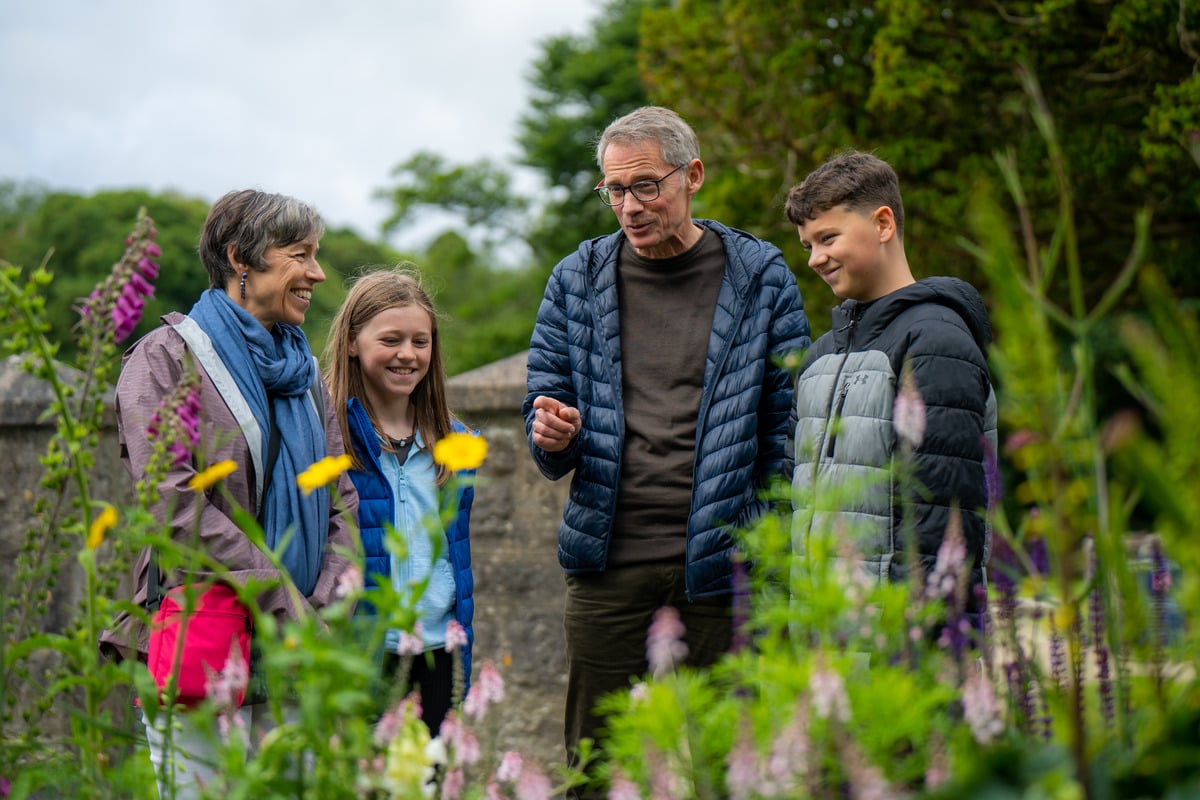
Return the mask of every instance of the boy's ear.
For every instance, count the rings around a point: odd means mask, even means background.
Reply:
[[[873,214],[873,219],[876,226],[880,243],[886,243],[892,241],[896,236],[897,231],[895,217],[894,213],[890,206],[880,206]]]

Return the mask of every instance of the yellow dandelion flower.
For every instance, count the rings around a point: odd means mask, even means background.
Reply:
[[[487,455],[487,443],[482,437],[461,433],[451,433],[434,444],[433,453],[434,460],[454,472],[475,469],[481,465]]]
[[[205,491],[237,470],[237,464],[232,460],[225,460],[216,463],[191,478],[188,483],[188,487],[197,492]]]
[[[298,476],[296,482],[306,496],[310,495],[313,491],[327,485],[335,480],[353,464],[350,456],[344,454],[337,456],[328,456],[313,464]]]
[[[101,512],[91,523],[86,543],[88,550],[95,550],[102,544],[108,531],[115,525],[118,520],[117,512],[113,506],[106,504]]]

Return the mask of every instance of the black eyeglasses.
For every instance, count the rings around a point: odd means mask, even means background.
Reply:
[[[657,179],[648,179],[639,181],[627,186],[617,184],[604,186],[603,181],[595,187],[594,191],[603,203],[609,206],[619,206],[624,202],[626,191],[630,193],[639,201],[645,203],[659,198],[661,191],[660,183],[688,165],[682,164],[661,177]]]

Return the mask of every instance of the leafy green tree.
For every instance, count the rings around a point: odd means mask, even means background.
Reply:
[[[148,210],[158,229],[157,244],[161,247],[160,274],[130,343],[157,325],[160,316],[172,310],[187,311],[208,285],[208,276],[195,252],[210,202],[169,193],[154,194],[140,190],[100,192],[88,197],[64,192],[39,193],[22,190],[7,184],[0,184],[0,257],[29,271],[45,261],[56,278],[46,288],[47,317],[51,324],[50,340],[60,344],[64,358],[74,355],[73,327],[79,317],[74,309],[123,254],[123,239],[142,206]],[[332,229],[322,237],[320,258],[328,280],[316,293],[304,329],[317,352],[324,341],[331,319],[345,297],[345,277],[366,264],[395,264],[402,257],[384,244],[371,244],[349,229]]]
[[[460,234],[448,230],[432,242],[419,265],[425,277],[425,283],[443,317],[440,324],[447,374],[455,375],[518,353],[528,347],[537,304],[543,287],[541,277],[531,270],[489,269]]]
[[[1193,151],[1200,134],[1200,82],[1197,53],[1200,9],[1193,1],[1119,0],[1110,3],[968,0],[950,3],[921,0],[866,0],[766,3],[743,0],[691,0],[646,15],[640,61],[643,79],[656,102],[676,108],[698,128],[711,176],[698,198],[698,209],[779,243],[796,271],[818,328],[833,298],[803,267],[807,260],[781,210],[786,189],[835,152],[849,146],[873,151],[892,162],[900,175],[906,202],[906,241],[919,274],[956,274],[978,282],[980,278],[959,244],[967,231],[965,205],[974,181],[985,173],[998,180],[994,153],[1012,150],[1023,175],[1034,177],[1024,189],[1035,219],[1052,219],[1062,179],[1047,168],[1046,152],[1029,113],[1021,69],[1036,73],[1059,129],[1066,170],[1076,188],[1080,253],[1086,264],[1110,264],[1108,254],[1125,246],[1136,209],[1148,203],[1154,210],[1152,258],[1171,276],[1179,292],[1194,296],[1200,288],[1194,269],[1200,244],[1189,232],[1200,224],[1200,175]],[[1098,268],[1088,272],[1080,296],[1094,301],[1114,276]],[[1070,291],[1059,278],[1056,292]]]
[[[62,192],[50,192],[32,208],[26,209],[18,232],[8,241],[3,258],[28,270],[38,266],[49,257],[47,267],[56,277],[46,288],[47,317],[51,325],[50,340],[60,343],[64,357],[72,355],[78,302],[86,297],[122,255],[124,237],[137,217],[138,209],[145,206],[151,214],[159,230],[157,241],[163,252],[154,297],[149,300],[131,342],[158,324],[158,316],[176,308],[188,309],[200,290],[207,287],[207,276],[196,255],[196,245],[207,211],[207,203],[169,193],[158,195],[139,190],[101,192],[88,197]]]
[[[579,242],[611,232],[617,227],[611,212],[595,199],[591,191],[600,176],[594,155],[597,137],[612,119],[650,102],[639,73],[637,54],[642,45],[641,20],[648,11],[667,7],[665,0],[609,0],[587,35],[550,37],[542,46],[542,54],[533,64],[531,108],[519,119],[518,143],[523,151],[521,162],[537,171],[550,189],[527,236],[536,262],[548,276],[550,267],[575,249]]]
[[[353,278],[368,268],[392,265],[410,258],[399,253],[385,243],[368,242],[350,228],[327,229],[320,242],[319,262],[326,274],[326,282],[317,287],[313,294],[312,304],[306,316],[304,329],[314,353],[321,354],[333,319],[344,300]]]
[[[486,158],[469,165],[452,165],[436,153],[421,151],[395,167],[392,172],[395,183],[376,192],[376,197],[391,201],[393,210],[383,223],[383,233],[390,234],[413,222],[422,209],[435,208],[460,215],[471,230],[481,232],[483,245],[489,249],[518,231],[518,222],[528,206],[528,200],[514,193],[512,175]]]

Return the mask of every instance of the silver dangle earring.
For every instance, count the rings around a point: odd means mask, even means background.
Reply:
[[[247,273],[243,272],[241,276],[240,287],[240,291],[241,299],[244,300],[246,299],[246,281]]]

